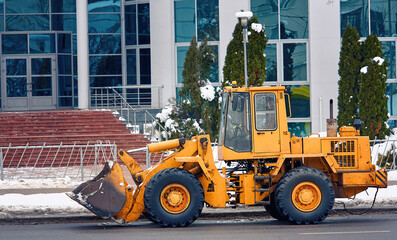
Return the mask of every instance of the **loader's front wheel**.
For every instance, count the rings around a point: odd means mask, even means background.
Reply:
[[[202,210],[204,202],[204,194],[202,186],[195,176],[186,170],[175,168],[169,168],[159,172],[151,178],[145,190],[144,199],[146,209],[148,217],[155,223],[169,227],[169,226],[174,227],[187,226],[197,219]]]
[[[332,209],[334,202],[335,195],[332,183],[326,174],[317,169],[309,167],[299,167],[289,171],[282,177],[277,186],[275,194],[275,203],[277,210],[281,217],[295,224],[303,224],[316,223],[320,222],[326,218]]]

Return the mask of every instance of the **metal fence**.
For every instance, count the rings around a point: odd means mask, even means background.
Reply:
[[[98,174],[102,170],[103,166],[106,161],[117,161],[117,145],[109,142],[105,143],[99,142],[93,144],[89,142],[85,145],[67,145],[47,146],[44,144],[41,146],[16,146],[0,147],[0,176],[1,180],[8,179],[60,178],[64,177],[77,178],[82,180],[86,179],[90,179]]]

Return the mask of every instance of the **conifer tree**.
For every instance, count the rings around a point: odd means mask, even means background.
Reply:
[[[359,77],[359,83],[358,106],[359,110],[358,117],[363,121],[361,131],[362,134],[368,136],[372,139],[376,137],[382,139],[389,133],[389,129],[387,129],[386,122],[388,119],[387,103],[388,99],[385,93],[386,89],[387,71],[388,62],[383,59],[382,47],[378,39],[375,35],[369,35],[361,46],[361,54],[363,63]]]
[[[357,30],[351,28],[349,23],[343,34],[339,63],[339,72],[340,78],[338,82],[339,89],[338,94],[338,126],[352,126],[357,117],[358,107],[359,78],[358,80],[361,64],[359,37]]]
[[[261,86],[265,80],[266,68],[266,59],[264,55],[264,51],[266,47],[267,39],[265,35],[265,30],[257,31],[251,27],[251,23],[258,23],[258,18],[254,15],[248,22],[248,29],[249,33],[247,47],[247,64],[248,86]],[[243,33],[243,29],[240,19],[235,27],[232,40],[229,43],[227,47],[227,54],[225,58],[225,64],[223,68],[223,73],[224,79],[222,86],[230,85],[233,81],[237,81],[237,86],[244,86],[245,82],[244,75],[244,58]]]

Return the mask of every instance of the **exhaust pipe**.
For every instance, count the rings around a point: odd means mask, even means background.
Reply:
[[[334,119],[333,116],[333,99],[331,99],[330,102],[330,119],[327,119],[327,137],[337,137],[337,119]]]

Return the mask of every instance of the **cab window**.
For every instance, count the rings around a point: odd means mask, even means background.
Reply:
[[[277,129],[276,106],[276,97],[274,93],[257,93],[259,94],[255,94],[255,116],[256,130],[261,131],[270,131],[275,130]]]

